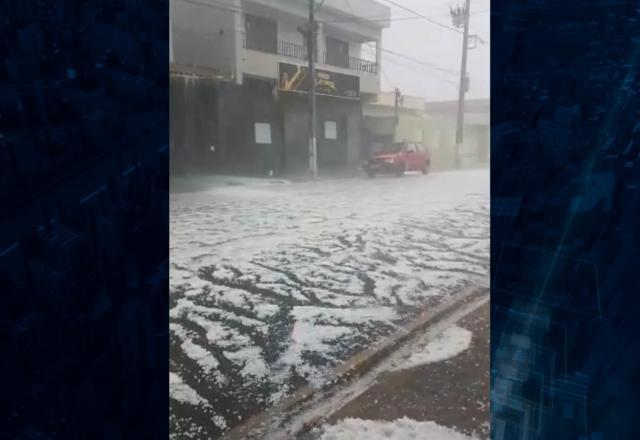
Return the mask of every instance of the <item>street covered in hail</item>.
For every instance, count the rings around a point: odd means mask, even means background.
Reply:
[[[203,190],[171,194],[170,343],[171,436],[175,439],[216,438],[279,402],[301,386],[320,387],[330,380],[333,369],[355,354],[378,344],[381,340],[411,322],[421,312],[437,306],[476,281],[487,277],[489,265],[489,171],[485,169],[374,179],[352,178],[293,183],[264,180],[232,185],[218,184]],[[451,334],[453,356],[467,346],[471,336],[455,328]],[[370,422],[346,421],[330,429],[346,431]],[[420,427],[417,422],[399,420],[394,426],[413,432]],[[440,432],[441,427],[422,424],[430,432]],[[370,429],[384,431],[386,425],[378,425]],[[419,366],[420,355],[410,361]]]

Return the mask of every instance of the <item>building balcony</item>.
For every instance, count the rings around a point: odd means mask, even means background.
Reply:
[[[373,61],[365,60],[360,58],[349,56],[342,59],[331,59],[331,57],[327,57],[327,53],[325,50],[322,57],[322,63],[328,65],[363,72],[369,73],[374,75],[378,73],[377,63]]]
[[[270,54],[288,57],[306,61],[308,60],[308,51],[306,46],[286,41],[280,40],[274,42],[261,39],[247,39],[246,34],[242,33],[242,47],[245,49]],[[328,56],[326,51],[324,51],[321,58],[316,57],[316,62],[329,66],[339,67],[344,69],[378,75],[378,67],[376,62],[370,61],[355,57],[340,57],[340,58]]]
[[[281,40],[274,41],[266,39],[262,39],[258,38],[248,39],[246,33],[242,33],[242,47],[245,49],[270,54],[284,56],[303,60],[307,60],[307,48],[303,45]]]
[[[285,41],[278,40],[277,45],[277,51],[278,55],[285,56],[302,60],[308,60],[308,51],[305,46]],[[316,59],[317,62],[317,56]]]

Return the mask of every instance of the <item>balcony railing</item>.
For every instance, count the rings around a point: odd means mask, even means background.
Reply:
[[[370,61],[354,57],[349,57],[349,68],[353,70],[361,71],[373,74],[377,74],[378,69],[377,68],[377,63]]]
[[[275,45],[273,41],[261,40],[247,40],[245,32],[242,37],[243,48],[266,53],[270,53],[302,60],[308,60],[307,51],[306,46],[281,40],[277,40]],[[321,62],[324,64],[332,65],[343,68],[374,74],[378,73],[377,63],[370,61],[354,57],[349,57],[342,62],[327,62],[327,53],[323,52]],[[317,55],[315,60],[318,61]]]
[[[256,51],[275,54],[299,59],[303,60],[307,60],[307,50],[306,46],[289,42],[288,41],[278,40],[276,42],[263,39],[247,39],[246,33],[242,33],[242,38],[243,48]]]
[[[306,46],[300,45],[286,41],[278,40],[278,54],[284,56],[306,60],[308,59],[307,49]]]
[[[326,64],[344,68],[373,74],[377,74],[378,71],[377,67],[377,63],[370,61],[350,56],[343,59],[341,58],[334,58],[333,60],[328,57],[326,52],[323,53],[322,62]]]

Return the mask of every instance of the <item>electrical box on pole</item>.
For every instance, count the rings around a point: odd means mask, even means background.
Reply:
[[[395,88],[394,93],[394,105],[395,123],[397,126],[399,119],[399,107],[401,104],[401,99],[402,99],[400,91],[398,88]]]

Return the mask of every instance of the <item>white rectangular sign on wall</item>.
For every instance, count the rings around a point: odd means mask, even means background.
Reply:
[[[337,139],[337,129],[336,122],[334,121],[325,121],[324,126],[325,124],[325,139]]]
[[[269,123],[255,123],[255,142],[258,144],[272,144],[271,133],[271,127]]]

